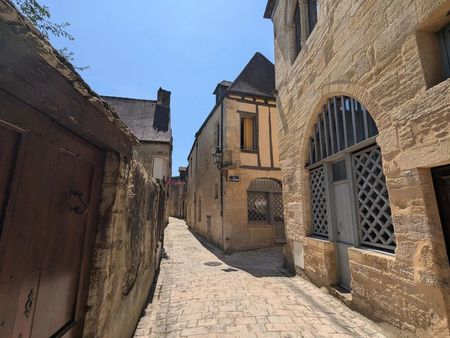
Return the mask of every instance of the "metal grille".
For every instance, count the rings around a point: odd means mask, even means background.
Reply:
[[[360,229],[361,242],[367,245],[379,247],[391,250],[395,249],[396,244],[389,200],[385,177],[382,169],[381,152],[379,146],[374,146],[353,155],[353,161],[356,183]]]
[[[312,219],[313,233],[320,236],[324,236],[328,237],[328,223],[326,190],[326,186],[325,175],[323,166],[310,171],[311,197],[312,213]]]
[[[282,194],[280,193],[275,193],[271,196],[273,196],[273,203],[274,221],[277,222],[284,222],[283,203]]]
[[[327,103],[323,108],[313,129],[310,141],[310,157],[309,164],[314,164],[332,155],[342,151],[354,145],[362,142],[378,134],[378,129],[373,119],[370,114],[359,102],[352,98],[345,96],[338,96],[329,99]]]
[[[268,206],[268,194],[261,192],[248,192],[248,220],[252,222],[268,222],[268,212],[267,214]]]

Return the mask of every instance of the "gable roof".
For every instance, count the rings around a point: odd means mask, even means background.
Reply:
[[[275,85],[275,69],[274,64],[263,55],[261,53],[257,52],[252,58],[227,91],[245,94],[249,94],[263,97],[272,98],[274,97]]]
[[[101,97],[112,107],[119,117],[128,127],[137,138],[139,141],[150,142],[166,142],[170,143],[172,139],[172,131],[170,125],[170,109],[157,104],[157,101],[153,100],[136,99],[119,97],[105,96]]]
[[[244,94],[275,100],[275,68],[273,63],[260,53],[256,52],[252,58],[235,80],[234,82],[227,81],[223,81],[218,84],[213,94],[217,94],[218,87],[223,86],[228,86],[228,88],[225,92],[225,94],[235,93],[240,95]],[[189,159],[199,135],[210,119],[214,114],[223,101],[226,95],[224,95],[215,105],[195,135],[195,139],[188,156]]]

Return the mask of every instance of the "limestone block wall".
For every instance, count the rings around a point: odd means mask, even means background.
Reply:
[[[212,155],[216,148],[216,130],[217,126],[220,122],[222,106],[218,105],[214,110],[208,122],[203,128],[201,132],[198,136],[191,153],[189,159],[187,198],[187,225],[203,237],[221,247],[222,247],[222,220],[220,200],[220,186],[221,174],[218,168],[214,165]],[[226,114],[225,108],[224,106],[224,114]]]
[[[319,0],[320,10],[317,25],[309,37],[304,36],[303,49],[296,58],[293,52],[294,44],[292,18],[296,0],[279,0],[273,15],[275,34],[276,81],[279,94],[278,109],[280,124],[279,133],[288,244],[286,250],[288,262],[318,284],[328,286],[333,285],[332,261],[335,257],[332,241],[327,245],[319,245],[316,239],[310,238],[311,214],[309,195],[308,172],[305,168],[308,158],[308,143],[319,112],[328,98],[337,95],[351,96],[363,104],[376,122],[379,132],[376,141],[381,148],[395,230],[397,247],[394,256],[360,248],[349,249],[352,283],[352,306],[374,319],[426,335],[448,334],[449,317],[450,273],[431,175],[430,168],[450,163],[450,81],[443,77],[440,52],[436,32],[449,21],[450,0],[406,0],[402,1],[350,0]]]
[[[168,215],[172,217],[183,219],[186,217],[185,208],[186,210],[186,185],[184,181],[174,180],[169,182],[168,191]]]
[[[275,236],[274,229],[272,224],[252,224],[248,222],[247,199],[247,190],[252,180],[259,178],[272,178],[281,181],[281,171],[275,171],[237,168],[228,171],[228,176],[239,176],[240,182],[226,182],[225,187],[224,212],[224,222],[226,246],[230,252],[268,247],[274,245],[275,241]]]
[[[84,332],[84,337],[131,337],[146,303],[160,261],[163,239],[163,231],[165,224],[165,193],[159,184],[148,176],[142,164],[135,160],[128,162],[111,153],[107,155],[106,161],[99,223],[92,268],[87,313]]]

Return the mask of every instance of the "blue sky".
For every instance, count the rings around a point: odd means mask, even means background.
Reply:
[[[68,30],[77,40],[71,42],[52,39],[54,47],[66,46],[75,53],[75,65],[82,66],[89,65],[90,69],[81,73],[86,82],[100,95],[107,95],[149,99],[155,99],[157,90],[160,86],[172,92],[172,124],[174,140],[173,163],[173,174],[177,174],[178,167],[187,165],[186,159],[197,130],[214,105],[213,89],[220,80],[234,80],[256,51],[260,51],[273,62],[273,31],[271,21],[262,18],[267,0],[111,0],[107,1],[79,0],[42,0],[41,3],[49,6],[52,14],[52,20],[57,22],[68,21],[71,25]]]

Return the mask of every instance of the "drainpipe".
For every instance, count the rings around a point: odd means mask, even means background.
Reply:
[[[224,101],[225,97],[223,97],[222,100],[221,104],[220,127],[220,151],[222,155],[220,162],[219,172],[220,178],[220,211],[222,227],[222,240],[223,250],[225,250],[224,233],[223,208],[224,210],[224,186],[222,170],[223,170],[223,155],[224,155],[223,151],[224,147],[223,143],[224,137],[223,133],[224,129]]]

